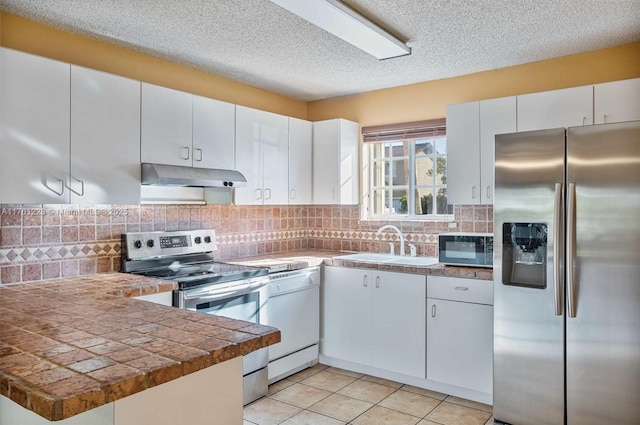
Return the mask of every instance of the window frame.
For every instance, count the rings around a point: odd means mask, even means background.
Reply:
[[[441,133],[425,137],[404,137],[393,140],[370,141],[363,144],[363,170],[365,178],[365,204],[363,209],[364,219],[373,220],[399,220],[420,221],[450,221],[454,219],[453,205],[448,204],[451,213],[439,214],[435,213],[427,214],[421,214],[409,213],[415,210],[415,204],[417,200],[416,191],[422,188],[432,190],[434,202],[436,202],[438,190],[447,188],[446,182],[442,184],[437,182],[437,176],[438,158],[444,158],[446,165],[447,157],[446,144],[444,153],[438,154],[437,144],[439,139],[444,139],[446,143],[446,134]],[[422,141],[430,141],[433,145],[433,151],[429,156],[433,161],[434,173],[431,184],[427,185],[417,183],[415,178],[417,164],[416,143]],[[384,190],[393,199],[393,190],[404,190],[407,194],[407,213],[390,213],[375,214],[376,192],[380,190]],[[408,184],[398,185],[388,184],[376,185],[376,164],[381,164],[382,169],[386,168],[385,162],[391,167],[398,161],[407,161],[409,178]],[[408,143],[408,155],[397,156],[389,155],[385,152],[382,156],[376,156],[375,149],[382,149],[390,152],[393,145],[401,146]],[[433,209],[437,212],[437,204],[433,204]],[[382,177],[387,176],[384,172]]]

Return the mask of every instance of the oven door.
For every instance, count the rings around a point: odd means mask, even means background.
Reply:
[[[267,275],[258,278],[229,282],[222,284],[205,285],[191,289],[175,291],[174,306],[183,309],[209,314],[213,314],[264,325],[268,325],[268,287],[269,279]]]
[[[268,325],[268,290],[269,276],[261,276],[261,277],[218,284],[205,285],[185,290],[174,291],[174,306],[184,309],[207,314],[213,314],[258,324]],[[268,348],[265,347],[243,356],[243,404],[245,405],[267,395],[268,387]]]

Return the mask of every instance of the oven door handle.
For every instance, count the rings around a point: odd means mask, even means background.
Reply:
[[[184,301],[196,299],[203,301],[203,302],[220,300],[232,295],[243,295],[247,293],[253,292],[265,286],[269,283],[269,279],[265,280],[261,280],[256,282],[249,282],[230,287],[226,290],[216,290],[214,289],[206,291],[193,291],[195,292],[185,291],[182,292],[182,297]]]

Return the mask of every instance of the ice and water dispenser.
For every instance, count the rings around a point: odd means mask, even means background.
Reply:
[[[520,223],[512,222],[503,224],[503,249],[502,282],[506,285],[521,286],[542,289],[546,288],[547,235],[547,225],[543,223]]]

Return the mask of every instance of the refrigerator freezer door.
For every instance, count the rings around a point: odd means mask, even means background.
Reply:
[[[562,266],[562,259],[554,256],[563,240],[556,240],[555,236],[563,234],[562,208],[558,204],[561,200],[565,171],[565,128],[496,136],[495,157],[494,250],[494,416],[497,420],[516,425],[564,425],[564,316],[556,314],[556,297],[563,292],[563,282],[555,280],[555,276],[563,276],[553,268]],[[538,238],[542,245],[535,243],[536,238],[528,237],[537,229],[546,234]],[[542,251],[543,257],[534,260]],[[541,272],[544,276],[542,280],[538,277]]]
[[[568,206],[568,222],[574,219],[576,232],[574,236],[575,248],[566,258],[573,256],[573,299],[566,300],[575,306],[575,318],[567,316],[567,425],[599,425],[603,424],[632,425],[640,424],[640,143],[640,121],[568,129],[567,153],[568,157],[567,182],[575,184],[575,204]]]

